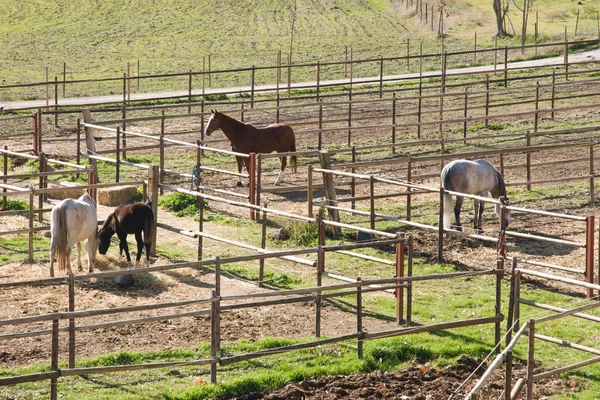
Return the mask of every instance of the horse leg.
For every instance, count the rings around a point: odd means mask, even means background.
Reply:
[[[77,261],[78,265],[78,271],[83,271],[83,269],[81,259],[81,242],[76,242]]]
[[[236,158],[238,169],[238,173],[242,174],[242,170],[243,158],[241,157],[236,156],[235,158]],[[243,186],[242,182],[242,178],[240,175],[238,178],[238,183],[237,181],[236,187],[241,187]]]
[[[478,233],[483,233],[482,226],[482,217],[484,209],[484,203],[486,202],[480,201],[479,202],[478,213],[476,214],[477,216],[477,222],[476,229]]]
[[[120,243],[120,252],[124,251],[126,256],[127,262],[127,268],[131,268],[131,259],[130,254],[128,249],[127,238],[127,234],[121,233],[117,233]]]
[[[89,239],[84,242],[84,247],[86,252],[88,256],[88,273],[93,273],[93,255],[91,247],[90,240]]]
[[[460,214],[462,206],[464,201],[464,197],[460,196],[457,196],[455,205],[454,210],[455,217],[456,223],[456,228],[458,231],[462,231],[462,226],[460,220]]]
[[[274,185],[278,185],[284,181],[285,177],[285,172],[284,172],[286,165],[287,161],[287,157],[280,157],[280,171],[278,176],[275,182],[274,181]]]
[[[141,231],[135,233],[135,237],[137,245],[136,264],[137,265],[139,264],[142,253],[143,253],[144,243],[143,243]]]

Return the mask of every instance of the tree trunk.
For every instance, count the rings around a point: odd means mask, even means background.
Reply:
[[[497,34],[495,34],[499,37],[506,36],[506,32],[504,26],[504,22],[502,4],[502,0],[493,0],[493,6],[496,17],[497,30]]]

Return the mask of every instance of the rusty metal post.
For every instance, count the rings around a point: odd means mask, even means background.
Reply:
[[[249,176],[249,203],[252,205],[256,205],[256,153],[249,153],[249,166],[248,170]],[[255,220],[256,211],[252,208],[250,211],[250,219]]]
[[[595,217],[592,215],[586,217],[586,245],[585,249],[586,253],[586,282],[594,284],[594,239],[595,221]],[[593,296],[593,288],[586,288],[586,297],[589,298]]]

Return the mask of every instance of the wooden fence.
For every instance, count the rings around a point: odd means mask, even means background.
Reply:
[[[551,322],[555,325],[568,316],[574,317],[598,323],[600,318],[584,312],[600,307],[600,302],[596,301],[572,308],[566,309],[533,301],[521,297],[521,276],[530,276],[568,284],[584,288],[589,291],[600,290],[600,285],[571,279],[527,269],[518,266],[518,259],[512,259],[511,282],[509,312],[506,320],[507,324],[506,347],[493,361],[485,372],[465,398],[467,400],[475,400],[478,392],[485,384],[493,372],[504,362],[505,366],[505,400],[514,400],[519,398],[521,391],[526,387],[526,400],[533,399],[533,388],[536,381],[600,362],[600,350],[566,340],[537,333],[540,324]],[[541,341],[584,352],[595,355],[589,359],[543,372],[535,373],[536,367],[540,362],[535,360],[536,341]],[[526,336],[528,340],[527,363],[526,376],[518,378],[514,385],[512,376],[513,364],[513,358],[512,351],[518,340]],[[522,304],[555,313],[544,317],[532,318],[523,322],[521,327],[520,308]]]
[[[397,291],[419,283],[433,280],[495,275],[499,282],[504,271],[496,269],[484,271],[441,274],[366,280],[357,278],[354,282],[323,286],[318,280],[316,287],[272,292],[225,296],[221,294],[221,266],[230,263],[261,260],[292,255],[318,254],[319,270],[324,270],[325,254],[329,251],[339,251],[341,246],[320,245],[316,248],[278,252],[247,256],[241,256],[142,268],[102,272],[93,274],[26,281],[0,283],[0,288],[46,285],[67,284],[69,295],[69,311],[0,320],[0,326],[18,325],[48,321],[52,329],[0,335],[1,340],[48,335],[52,335],[51,370],[47,372],[0,378],[0,385],[11,385],[26,382],[50,380],[51,399],[57,398],[57,379],[64,376],[106,373],[146,369],[209,365],[212,382],[216,382],[217,367],[237,362],[300,349],[310,348],[343,341],[356,340],[358,356],[362,358],[362,344],[367,340],[453,328],[494,323],[497,330],[503,318],[498,307],[494,316],[420,326],[409,326],[378,332],[364,332],[363,327],[363,307],[362,296],[367,293],[392,289]],[[75,339],[77,332],[131,324],[143,323],[159,320],[188,317],[207,314],[211,319],[210,338],[211,347],[210,356],[188,361],[80,368],[76,367]],[[356,300],[356,333],[322,339],[320,333],[321,308],[317,306],[315,317],[315,336],[319,340],[249,353],[218,357],[221,339],[220,330],[223,312],[243,308],[252,308],[297,302],[315,301],[317,305],[326,300],[342,296],[354,296]],[[210,297],[124,307],[75,311],[74,282],[79,281],[112,277],[125,273],[136,274],[197,267],[214,268],[215,272],[214,288]],[[185,313],[165,314],[149,317],[115,321],[90,325],[76,325],[77,320],[81,318],[171,308],[190,304],[206,306],[202,309]],[[60,332],[69,332],[68,368],[58,368],[58,342]],[[412,253],[412,241],[408,238],[396,238],[385,242],[393,242],[402,248],[403,255],[407,245],[409,257]],[[59,328],[60,320],[68,321],[68,327]],[[407,311],[410,307],[410,297],[408,297]]]
[[[435,64],[442,72],[437,75],[443,78],[452,64],[461,65],[479,57],[479,62],[487,61],[493,64],[493,72],[504,72],[505,82],[508,78],[509,53],[512,52],[520,57],[523,50],[534,49],[537,55],[538,49],[557,48],[563,53],[563,61],[560,65],[564,67],[568,75],[569,47],[597,44],[599,40],[588,40],[570,41],[565,37],[563,42],[514,47],[497,47],[464,51],[448,52],[442,40],[442,47],[438,53],[423,54],[421,46],[418,54],[395,57],[380,57],[357,60],[321,62],[283,66],[279,64],[271,66],[241,68],[228,70],[187,72],[132,77],[126,73],[119,77],[96,79],[68,80],[64,77],[60,81],[57,76],[52,84],[48,81],[28,84],[0,85],[0,91],[5,98],[10,96],[11,91],[27,88],[45,89],[45,94],[39,96],[46,99],[44,107],[59,110],[59,86],[63,87],[99,83],[110,85],[113,92],[115,82],[122,88],[122,94],[97,102],[90,101],[87,105],[100,104],[129,103],[136,100],[136,96],[131,95],[132,82],[145,81],[144,86],[149,87],[148,81],[165,79],[186,80],[188,90],[176,95],[168,94],[157,96],[138,96],[137,100],[147,100],[186,99],[190,105],[193,97],[210,95],[214,96],[246,94],[250,95],[250,104],[253,108],[256,94],[276,91],[278,93],[287,92],[289,97],[291,89],[307,89],[314,90],[319,94],[323,87],[332,86],[330,82],[321,80],[321,69],[326,68],[337,71],[338,76],[329,78],[335,82],[342,77],[343,85],[349,85],[350,91],[354,85],[376,85],[381,92],[385,83],[398,82],[398,77],[389,77],[391,73],[410,72],[410,62],[418,66],[419,74],[429,76],[424,72],[424,64],[430,71]],[[232,82],[228,77],[235,76],[237,81],[234,89],[207,90],[206,84],[208,76],[227,82]],[[315,82],[308,83],[294,83],[291,77],[301,74],[298,72],[306,69],[314,71]],[[375,77],[360,78],[356,76],[360,67],[365,72],[379,74]],[[287,71],[287,85],[283,87],[280,83],[282,69]],[[48,103],[48,89],[52,86],[54,90],[54,104]],[[201,88],[193,86],[194,79],[201,80]],[[257,81],[273,83],[257,86]],[[239,88],[239,82],[244,82],[247,86]],[[20,109],[32,109],[26,106]],[[65,97],[66,89],[62,89]]]
[[[443,262],[444,237],[448,234],[457,235],[485,241],[497,244],[499,257],[505,257],[506,238],[535,240],[547,243],[556,244],[585,249],[585,267],[581,269],[523,259],[518,259],[523,263],[558,270],[569,273],[583,275],[587,283],[592,284],[595,280],[594,266],[595,248],[594,241],[595,219],[593,215],[584,217],[511,206],[497,199],[454,192],[422,185],[416,185],[406,181],[381,177],[374,175],[363,175],[330,169],[316,168],[311,168],[309,174],[320,172],[323,176],[323,181],[327,183],[326,176],[340,176],[354,180],[361,180],[369,183],[369,196],[344,198],[345,201],[356,200],[369,200],[369,211],[363,211],[340,206],[341,199],[335,195],[335,189],[325,190],[326,196],[323,202],[314,202],[312,194],[313,188],[309,186],[309,214],[313,206],[334,210],[356,216],[368,217],[370,229],[376,229],[376,221],[394,221],[411,228],[434,231],[438,233],[438,261]],[[376,212],[375,199],[405,196],[407,209],[411,207],[411,197],[420,194],[439,193],[439,206],[438,221],[442,220],[444,213],[443,194],[459,195],[464,197],[498,205],[505,212],[519,213],[521,215],[534,215],[554,217],[566,221],[573,221],[585,224],[585,242],[579,242],[546,236],[539,234],[524,233],[507,229],[505,225],[500,225],[500,233],[496,237],[444,228],[442,224],[433,225],[417,222],[410,219],[410,210],[405,219]],[[386,190],[384,194],[375,195],[375,183],[403,187],[403,191]],[[586,293],[589,298],[594,294],[589,287]],[[598,260],[598,275],[600,280],[600,260]],[[600,245],[600,229],[598,240]],[[309,177],[309,183],[314,180]],[[505,222],[505,217],[500,219]],[[334,185],[332,179],[330,184]]]

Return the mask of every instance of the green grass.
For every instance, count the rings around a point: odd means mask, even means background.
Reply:
[[[208,69],[208,56],[212,71],[275,65],[279,50],[285,65],[290,46],[292,14],[289,1],[235,0],[173,3],[168,0],[118,2],[110,0],[97,4],[79,0],[67,1],[35,0],[26,4],[14,3],[6,4],[0,17],[0,33],[4,39],[0,57],[4,61],[3,84],[45,81],[47,68],[49,81],[62,80],[65,72],[67,81],[94,78],[120,78],[128,69],[132,76],[140,76],[178,72],[201,71],[204,64]],[[406,38],[411,40],[411,55],[419,53],[419,40],[423,41],[424,53],[438,53],[442,47],[440,38],[414,16],[414,11],[395,10],[390,0],[335,1],[298,0],[292,51],[292,63],[312,63],[318,60],[344,61],[350,48],[354,59],[406,56]],[[473,32],[478,32],[478,48],[492,47],[495,27],[494,15],[488,0],[474,0],[468,3],[449,1],[444,44],[447,52],[473,48]],[[580,2],[540,0],[535,4],[529,27],[528,43],[532,43],[535,11],[539,16],[539,42],[561,40],[566,25],[572,40],[577,10],[580,10],[578,38],[595,37],[595,9],[590,0]],[[80,83],[69,85],[65,93],[58,84],[59,96],[76,97],[94,94],[121,93],[122,81],[117,80],[103,83]],[[188,84],[187,76],[171,78],[140,79],[139,91],[184,90]],[[211,75],[211,86],[248,85],[251,78],[250,72]],[[21,100],[45,97],[45,86],[4,90],[1,95],[3,99]],[[315,67],[294,69],[293,81],[315,80]],[[355,66],[355,76],[378,74],[378,62]],[[339,78],[345,73],[342,66],[321,68],[321,79]],[[274,81],[275,71],[257,70],[255,80],[258,84]],[[512,6],[508,15],[520,35],[521,13]],[[403,63],[388,63],[386,73],[407,72]],[[471,65],[470,56],[457,56],[450,62],[456,65]],[[520,37],[504,38],[499,45],[520,45]],[[439,62],[432,60],[424,65],[425,70],[439,68]],[[191,83],[196,87],[202,86],[202,78],[198,76]],[[76,63],[73,53],[86,59],[86,63]],[[138,92],[138,81],[132,81],[131,89]],[[536,57],[533,53],[518,57]],[[283,70],[283,81],[288,78]]]
[[[28,257],[28,235],[24,234],[5,237],[0,237],[0,263],[6,263],[26,260]],[[33,238],[33,243],[34,259],[49,259],[50,239],[34,233]]]

